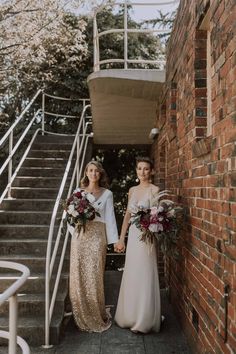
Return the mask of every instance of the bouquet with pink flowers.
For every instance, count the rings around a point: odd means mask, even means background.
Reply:
[[[76,227],[80,230],[82,226],[85,229],[86,222],[92,220],[97,216],[101,215],[97,212],[92,204],[96,200],[92,194],[85,191],[79,188],[77,188],[69,198],[62,203],[64,208],[66,212],[66,220],[69,225]]]
[[[142,231],[140,238],[140,240],[149,244],[153,244],[156,238],[164,256],[171,255],[178,259],[178,252],[176,246],[177,241],[178,237],[178,232],[180,228],[181,221],[180,220],[182,212],[182,208],[175,205],[173,201],[166,199],[161,200],[162,197],[166,195],[169,191],[163,191],[156,194],[152,200],[152,206],[149,208],[145,208],[141,206],[136,206],[132,214],[131,219],[131,224],[134,224],[138,229]]]

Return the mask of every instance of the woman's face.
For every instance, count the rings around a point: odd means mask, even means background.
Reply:
[[[138,162],[136,169],[137,176],[140,181],[149,181],[151,174],[151,167],[149,163],[147,162]]]
[[[91,163],[91,164],[88,165],[87,169],[86,174],[89,180],[89,182],[99,182],[101,175],[100,171],[99,170],[96,166],[97,165],[95,165]]]

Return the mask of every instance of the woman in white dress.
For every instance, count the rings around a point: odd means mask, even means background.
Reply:
[[[124,250],[124,239],[129,226],[128,240],[125,264],[115,317],[116,323],[123,328],[128,328],[135,333],[139,332],[146,333],[152,331],[159,332],[161,320],[160,295],[156,248],[154,244],[153,248],[139,239],[141,232],[134,224],[130,225],[130,220],[133,207],[138,205],[146,207],[150,207],[151,199],[154,194],[158,192],[159,188],[150,182],[153,166],[152,161],[148,158],[137,158],[136,167],[137,176],[139,180],[139,185],[134,187],[130,188],[129,193],[127,210],[123,221],[120,238],[115,250],[119,252]]]
[[[118,235],[113,204],[113,195],[111,191],[107,189],[107,179],[106,174],[101,164],[96,161],[92,161],[87,164],[85,170],[84,177],[81,182],[82,189],[92,194],[94,197],[93,207],[99,212],[100,216],[98,216],[92,221],[87,222],[85,229],[81,228],[80,233],[76,231],[72,231],[70,266],[70,275],[69,290],[72,307],[73,316],[77,325],[81,330],[91,332],[101,332],[107,330],[111,325],[110,315],[106,312],[104,292],[104,276],[107,244],[117,243],[118,239]]]

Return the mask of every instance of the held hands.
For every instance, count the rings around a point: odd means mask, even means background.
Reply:
[[[114,251],[118,253],[124,252],[125,250],[125,245],[124,241],[120,240],[118,242],[114,244]]]

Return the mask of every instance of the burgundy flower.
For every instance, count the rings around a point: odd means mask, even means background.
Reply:
[[[83,198],[82,197],[82,196],[81,192],[76,192],[74,195],[79,199]]]
[[[149,217],[141,217],[140,222],[141,227],[145,229],[148,229],[149,225],[150,225],[150,221]]]

